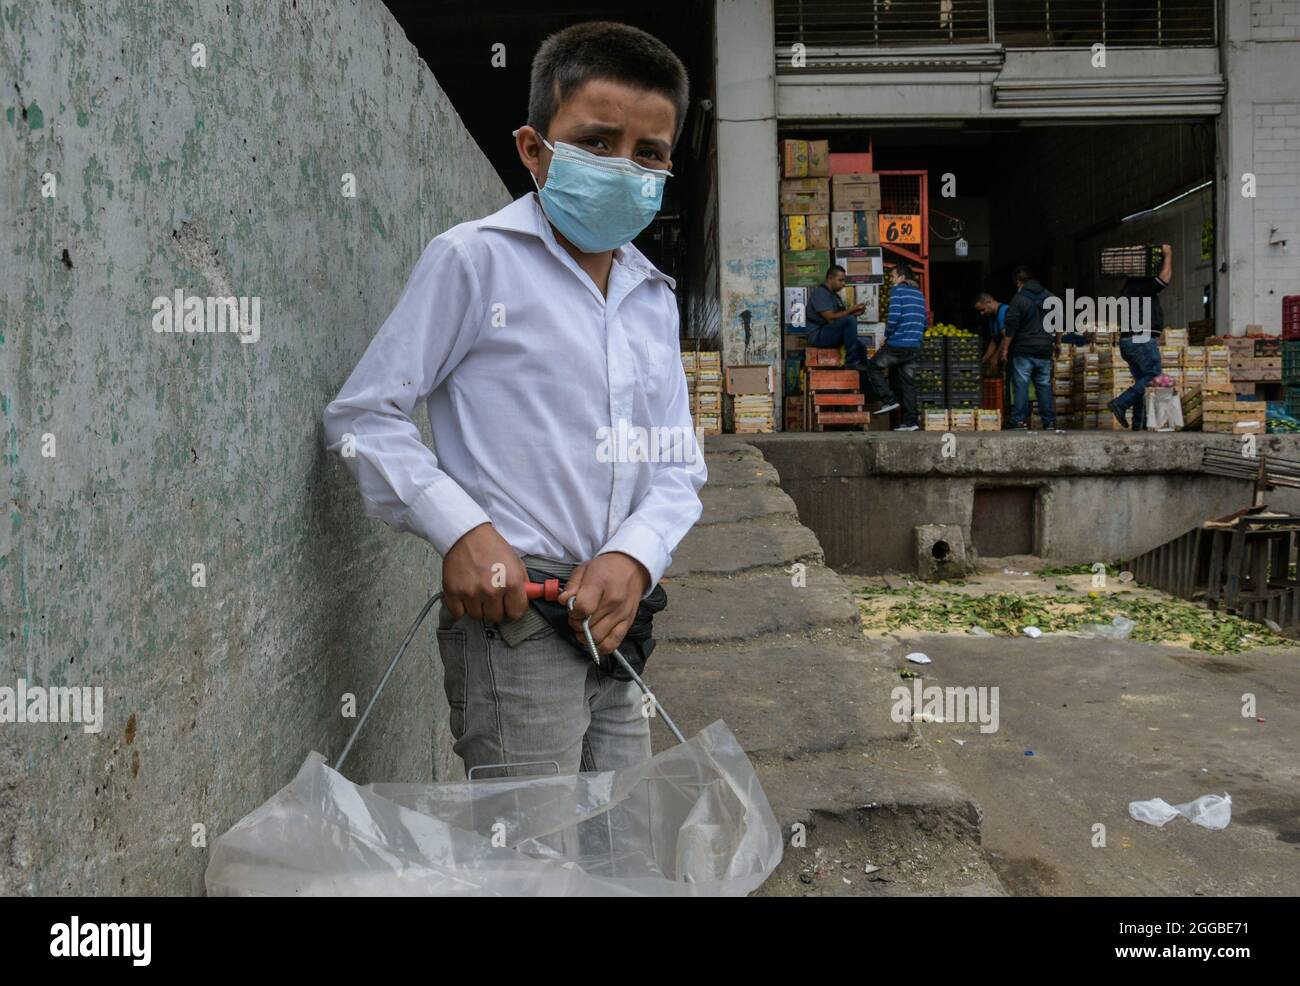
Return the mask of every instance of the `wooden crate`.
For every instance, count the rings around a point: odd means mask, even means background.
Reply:
[[[805,364],[810,367],[838,367],[842,365],[841,349],[837,348],[826,348],[807,346],[805,350]]]

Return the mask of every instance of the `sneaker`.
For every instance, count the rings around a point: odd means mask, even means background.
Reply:
[[[1028,431],[1029,427],[1027,422],[1021,422],[1017,423],[1013,422],[1008,425],[1007,430]]]
[[[919,425],[913,424],[906,424],[897,427],[891,430],[898,432],[908,432],[920,430]]]
[[[1126,429],[1130,428],[1130,423],[1127,418],[1125,409],[1118,407],[1115,398],[1107,403],[1108,408],[1122,427]]]
[[[884,404],[877,408],[875,413],[883,414],[895,410],[901,405],[896,401],[892,401]]]

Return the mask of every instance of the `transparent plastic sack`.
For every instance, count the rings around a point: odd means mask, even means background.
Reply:
[[[615,771],[442,783],[354,785],[313,752],[292,782],[215,841],[205,879],[210,896],[516,896],[741,896],[758,888],[782,860],[782,833],[750,762],[725,724],[720,721],[636,767]]]
[[[1110,624],[1086,624],[1080,628],[1080,632],[1091,637],[1121,640],[1129,638],[1136,626],[1135,621],[1122,616],[1116,615]]]
[[[1191,802],[1178,805],[1171,805],[1159,798],[1143,801],[1134,801],[1129,804],[1129,813],[1135,820],[1159,827],[1180,815],[1194,823],[1208,829],[1219,830],[1227,827],[1231,819],[1231,797],[1226,793],[1222,796],[1209,794],[1202,796]]]

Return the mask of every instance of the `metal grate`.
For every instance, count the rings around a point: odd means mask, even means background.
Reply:
[[[775,11],[776,40],[778,49],[788,53],[792,44],[801,43],[808,48],[839,47],[885,47],[903,45],[950,43],[968,44],[989,41],[988,0],[776,0]]]
[[[999,43],[1007,47],[1088,47],[1099,42],[1112,45],[1160,47],[1215,44],[1217,40],[1216,0],[775,0],[775,36],[778,52],[788,54],[795,43],[808,49],[871,48]]]
[[[1088,47],[1098,42],[1120,46],[1148,46],[1161,47],[1216,43],[1216,19],[1215,0],[993,0],[996,39],[1007,47],[1041,46]]]

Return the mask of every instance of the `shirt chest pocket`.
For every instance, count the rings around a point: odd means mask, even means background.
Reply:
[[[636,335],[632,340],[632,349],[637,366],[636,373],[648,397],[654,398],[664,391],[669,381],[668,374],[674,368],[670,360],[675,358],[663,341],[659,340],[647,332]]]

